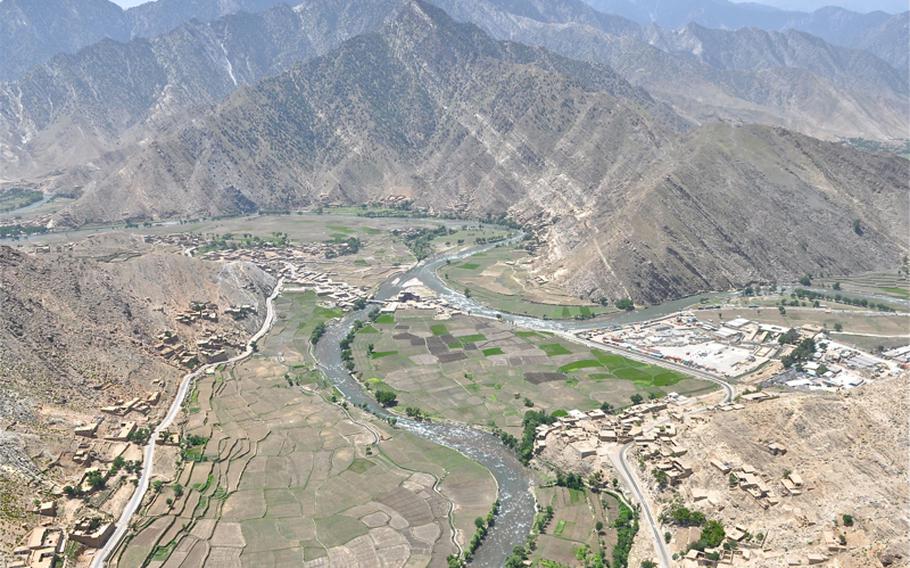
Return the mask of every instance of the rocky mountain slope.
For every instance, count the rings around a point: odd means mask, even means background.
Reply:
[[[607,68],[564,59],[543,50],[493,40],[474,25],[458,24],[434,6],[413,2],[379,34],[368,34],[352,39],[333,52],[234,95],[217,112],[167,139],[156,141],[109,176],[102,176],[85,188],[85,196],[71,212],[75,223],[101,217],[172,215],[184,211],[207,213],[243,211],[253,207],[279,208],[329,200],[363,202],[381,193],[405,193],[429,208],[482,214],[501,212],[538,184],[549,200],[556,189],[542,184],[541,175],[557,179],[566,172],[589,183],[610,176],[625,183],[629,164],[653,160],[662,143],[686,127],[682,120]],[[591,150],[599,154],[596,162],[587,158]],[[111,196],[121,203],[112,209]],[[136,189],[121,196],[125,186]]]
[[[73,166],[103,167],[105,152],[129,152],[133,145],[154,138],[157,132],[222,100],[241,85],[249,85],[338,46],[343,41],[361,33],[377,30],[403,6],[405,0],[347,0],[335,3],[307,1],[292,9],[282,5],[264,13],[229,16],[210,23],[193,22],[152,40],[139,39],[124,43],[106,40],[71,55],[61,55],[27,73],[18,81],[0,85],[0,152],[6,179],[33,177]],[[629,20],[599,13],[578,0],[504,2],[500,0],[440,0],[436,2],[457,19],[477,24],[493,36],[545,47],[568,57],[610,65],[635,84],[644,87],[696,123],[722,118],[779,125],[817,136],[886,139],[906,137],[904,119],[910,106],[905,77],[868,53],[833,46],[806,34],[745,30],[726,32],[693,25],[674,33],[653,26],[645,30]]]
[[[238,13],[205,24],[196,20],[152,40],[138,39],[123,43],[105,39],[72,55],[60,55],[26,73],[20,80],[0,85],[0,151],[5,177],[29,177],[91,162],[107,152],[122,151],[154,135],[156,131],[221,100],[242,85],[249,85],[339,45],[341,41],[379,25],[392,11],[393,1],[365,2],[358,0],[339,5],[308,1],[294,10],[283,5],[258,14]]]
[[[0,82],[18,78],[34,66],[46,62],[58,53],[72,53],[106,38],[123,41],[136,37],[154,37],[193,19],[203,22],[241,11],[257,12],[278,4],[277,0],[160,0],[124,10],[109,0],[3,0],[0,4],[0,66]]]
[[[185,370],[167,361],[154,350],[157,335],[167,329],[175,332],[183,344],[193,347],[204,331],[224,334],[242,344],[261,323],[265,311],[242,322],[223,317],[219,321],[189,326],[176,323],[175,317],[193,301],[262,306],[275,281],[253,265],[242,263],[217,265],[170,252],[153,251],[135,236],[106,235],[37,255],[0,245],[0,440],[0,495],[5,511],[0,521],[0,543],[9,548],[24,532],[22,509],[31,508],[30,498],[45,480],[43,468],[59,459],[62,448],[70,448],[74,427],[100,419],[102,406],[159,391],[168,405]]]
[[[873,383],[846,393],[790,393],[773,400],[747,405],[740,411],[716,413],[709,420],[694,424],[678,437],[678,442],[688,448],[687,457],[696,470],[677,490],[686,497],[687,505],[723,522],[725,526],[746,525],[753,532],[768,535],[770,549],[787,553],[751,561],[758,566],[776,567],[790,559],[821,553],[830,557],[829,564],[850,568],[906,566],[910,558],[910,521],[907,514],[910,498],[906,477],[908,422],[908,401],[905,395],[907,376]],[[778,505],[765,509],[739,489],[729,489],[726,477],[707,463],[712,459],[737,464],[750,464],[774,488],[789,471],[801,476],[804,486],[801,495],[783,497]],[[828,549],[824,533],[845,534],[849,550]],[[765,447],[772,441],[787,446],[786,455],[774,456]],[[696,488],[713,496],[694,503],[688,495]],[[844,514],[854,517],[853,527],[844,527]]]
[[[545,51],[491,39],[473,25],[458,24],[432,5],[413,2],[379,34],[360,35],[326,55],[234,95],[215,113],[150,146],[84,186],[82,197],[60,221],[77,224],[96,219],[230,213],[304,206],[327,202],[358,203],[390,195],[406,195],[428,210],[478,216],[507,214],[544,230],[547,247],[542,270],[553,272],[578,293],[651,301],[758,280],[794,278],[805,273],[840,273],[893,265],[907,250],[906,159],[871,156],[771,127],[704,126],[689,134],[690,125],[608,68],[564,59]]]

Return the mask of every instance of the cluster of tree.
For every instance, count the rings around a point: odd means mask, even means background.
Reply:
[[[782,358],[782,362],[785,368],[790,368],[795,365],[799,364],[810,359],[815,352],[816,348],[814,340],[810,338],[806,338],[801,341],[791,353]]]
[[[576,559],[579,563],[579,565],[585,568],[605,568],[609,565],[605,556],[605,552],[601,549],[594,551],[589,545],[584,545],[576,549]]]
[[[290,242],[287,233],[278,232],[274,232],[268,237],[262,237],[248,233],[237,236],[231,233],[226,233],[222,235],[215,234],[208,242],[197,250],[198,254],[218,250],[255,249],[266,247],[286,247]]]
[[[491,509],[485,517],[477,517],[474,522],[475,526],[475,531],[465,551],[464,563],[469,563],[478,548],[486,537],[489,531],[493,526],[500,507],[500,502],[497,498]]]
[[[339,344],[341,348],[341,357],[345,368],[349,371],[353,371],[355,367],[355,364],[351,347],[357,332],[365,326],[362,321],[358,320],[353,323],[352,328],[346,336],[341,340]]]
[[[620,499],[619,504],[619,513],[613,524],[617,534],[617,541],[612,550],[612,559],[611,568],[628,568],[628,559],[633,543],[634,539],[639,527],[637,513],[627,506]]]
[[[310,335],[310,340],[311,344],[316,345],[321,338],[327,331],[327,325],[323,322],[319,322],[312,331]]]
[[[533,456],[534,441],[536,437],[536,430],[538,426],[553,424],[557,418],[542,411],[529,410],[525,414],[522,421],[523,427],[522,441],[518,446],[517,453],[521,462],[527,465]]]
[[[675,501],[661,516],[661,522],[666,523],[670,523],[682,527],[691,527],[704,525],[707,519],[705,515],[699,511],[689,509],[680,503]]]
[[[533,528],[535,532],[543,534],[552,520],[554,515],[554,510],[552,506],[549,505],[536,515]]]
[[[433,253],[432,243],[433,239],[447,234],[448,232],[445,226],[440,226],[433,229],[422,228],[404,234],[404,241],[414,255],[419,260],[423,260]]]
[[[556,486],[565,487],[569,489],[580,490],[585,490],[585,485],[584,480],[582,476],[578,474],[570,472],[571,473],[565,473],[561,471],[556,471]]]
[[[418,421],[430,421],[429,415],[424,412],[419,408],[409,406],[405,408],[405,414],[410,418],[414,419]]]
[[[377,401],[380,405],[387,408],[395,406],[398,402],[396,393],[388,389],[377,389],[374,394]]]
[[[135,443],[139,445],[145,445],[148,441],[152,433],[150,428],[145,427],[141,427],[136,429],[131,433],[129,435],[127,439],[130,442]]]
[[[616,301],[615,306],[619,309],[627,311],[633,311],[635,307],[634,302],[628,298],[624,298]]]
[[[343,256],[355,254],[362,248],[363,244],[359,238],[352,236],[344,238],[340,236],[325,242],[329,244],[346,245],[344,248],[338,251],[331,250],[326,252],[326,258],[333,258],[337,256]]]
[[[48,228],[41,226],[33,226],[27,225],[16,224],[12,225],[0,226],[0,238],[12,238],[17,240],[24,236],[29,236],[35,234],[42,234],[48,232]]]
[[[895,312],[896,310],[888,304],[872,302],[864,298],[854,298],[846,297],[840,294],[831,295],[799,288],[794,291],[793,296],[799,299],[818,300],[823,300],[850,305],[858,307],[873,309],[884,312]]]

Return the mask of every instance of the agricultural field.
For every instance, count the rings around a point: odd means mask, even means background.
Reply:
[[[836,282],[844,293],[880,297],[888,297],[900,300],[910,300],[910,276],[896,272],[877,272],[838,278],[819,279],[813,282],[813,286],[831,288]]]
[[[364,382],[373,389],[395,391],[400,408],[416,407],[433,417],[452,419],[472,424],[487,425],[492,421],[512,434],[518,434],[523,414],[530,408],[552,412],[576,408],[586,410],[600,407],[604,401],[616,407],[628,405],[632,395],[661,395],[671,391],[688,394],[708,391],[713,385],[663,368],[632,361],[623,357],[588,348],[545,333],[518,330],[498,322],[462,316],[443,321],[434,321],[432,312],[417,310],[401,310],[394,315],[386,314],[356,334],[352,349],[356,368]]]
[[[618,515],[618,504],[615,498],[606,493],[594,493],[589,490],[582,490],[556,486],[537,488],[536,495],[541,508],[550,519],[536,539],[536,547],[530,559],[533,567],[548,568],[555,566],[573,566],[580,565],[578,558],[580,552],[590,554],[603,550],[608,560],[617,539],[613,521]],[[596,530],[600,522],[601,530]]]
[[[439,276],[452,287],[460,291],[468,290],[472,297],[487,305],[506,312],[550,319],[592,318],[602,314],[617,312],[615,308],[592,304],[587,301],[569,296],[551,284],[535,280],[530,274],[527,266],[530,256],[525,250],[504,246],[474,255],[464,261],[454,262],[439,269]]]
[[[496,483],[484,468],[453,451],[442,448],[398,430],[363,413],[331,402],[335,393],[313,366],[308,339],[314,325],[337,314],[318,307],[314,295],[289,293],[277,300],[279,318],[272,332],[260,343],[258,353],[239,365],[202,378],[186,404],[182,425],[184,442],[174,472],[156,481],[139,518],[138,529],[117,553],[115,566],[244,566],[255,567],[351,565],[381,565],[380,559],[400,565],[440,565],[456,550],[452,539],[464,544],[473,532],[473,519],[486,514],[496,497]]]

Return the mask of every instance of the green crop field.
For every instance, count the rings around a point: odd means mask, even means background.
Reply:
[[[441,324],[425,312],[398,310],[394,325],[373,323],[379,333],[356,337],[352,349],[356,370],[363,377],[377,380],[396,394],[400,408],[415,407],[433,416],[482,425],[494,422],[508,431],[518,434],[523,414],[530,407],[551,411],[571,409],[591,410],[606,402],[615,407],[628,405],[633,394],[664,394],[670,390],[686,394],[698,393],[715,388],[712,384],[661,367],[636,362],[620,356],[586,348],[548,334],[515,330],[506,324],[459,315]],[[373,345],[373,357],[367,354],[369,345]],[[367,383],[375,392],[380,387]],[[377,359],[376,353],[390,354]]]
[[[150,494],[135,532],[118,553],[122,565],[139,566],[148,562],[202,565],[176,558],[179,554],[201,555],[206,565],[229,565],[234,557],[239,565],[271,567],[299,565],[302,560],[351,555],[357,565],[367,565],[392,541],[400,544],[395,553],[415,564],[445,564],[445,557],[453,552],[451,522],[458,528],[462,546],[473,531],[473,519],[486,514],[496,496],[496,485],[488,471],[458,453],[397,430],[367,414],[328,402],[332,390],[311,367],[309,335],[314,326],[329,314],[316,306],[317,297],[310,293],[290,293],[277,300],[278,318],[270,334],[260,341],[257,354],[236,366],[199,379],[193,397],[196,412],[186,415],[185,433],[202,440],[191,452],[200,461],[182,460],[171,482]],[[412,530],[434,535],[416,550],[409,539]],[[179,497],[173,488],[179,483],[184,489]],[[363,339],[382,337],[378,330]],[[376,356],[394,358],[394,354],[378,352]],[[381,433],[382,442],[375,442],[374,433]],[[371,384],[384,385],[379,378]]]

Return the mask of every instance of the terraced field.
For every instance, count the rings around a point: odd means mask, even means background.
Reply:
[[[472,424],[486,425],[492,421],[514,434],[519,431],[523,414],[531,407],[548,411],[598,408],[604,401],[614,406],[628,405],[632,395],[660,394],[672,391],[689,394],[710,389],[711,385],[679,373],[588,348],[545,333],[517,330],[499,322],[462,316],[445,321],[434,321],[432,312],[415,310],[400,311],[394,317],[387,314],[357,334],[352,349],[357,370],[363,380],[375,390],[388,389],[395,391],[400,408],[415,407],[433,416],[453,419]]]
[[[291,294],[278,300],[279,322],[260,347],[259,353],[242,364],[201,380],[187,407],[183,428],[183,446],[174,477],[161,480],[142,512],[137,531],[118,552],[116,565],[183,567],[377,566],[438,565],[472,535],[474,518],[486,514],[496,497],[495,483],[485,469],[457,453],[401,432],[358,411],[330,403],[333,393],[313,369],[307,339],[313,326],[329,315],[318,307],[312,294]]]
[[[616,532],[612,525],[618,514],[618,505],[615,498],[605,493],[599,494],[593,493],[589,490],[579,490],[562,487],[543,487],[536,490],[538,501],[542,509],[551,508],[553,516],[537,538],[537,545],[531,559],[535,566],[546,568],[550,566],[577,566],[580,549],[589,555],[604,551],[607,559],[611,557],[611,551],[616,542]],[[602,523],[600,532],[597,530],[598,522]]]
[[[505,312],[551,319],[589,318],[606,313],[617,312],[615,308],[596,305],[577,298],[570,297],[545,283],[534,280],[523,263],[530,256],[524,250],[507,247],[499,247],[474,255],[467,261],[453,263],[440,269],[439,274],[453,289],[469,291],[471,295],[485,304]]]

